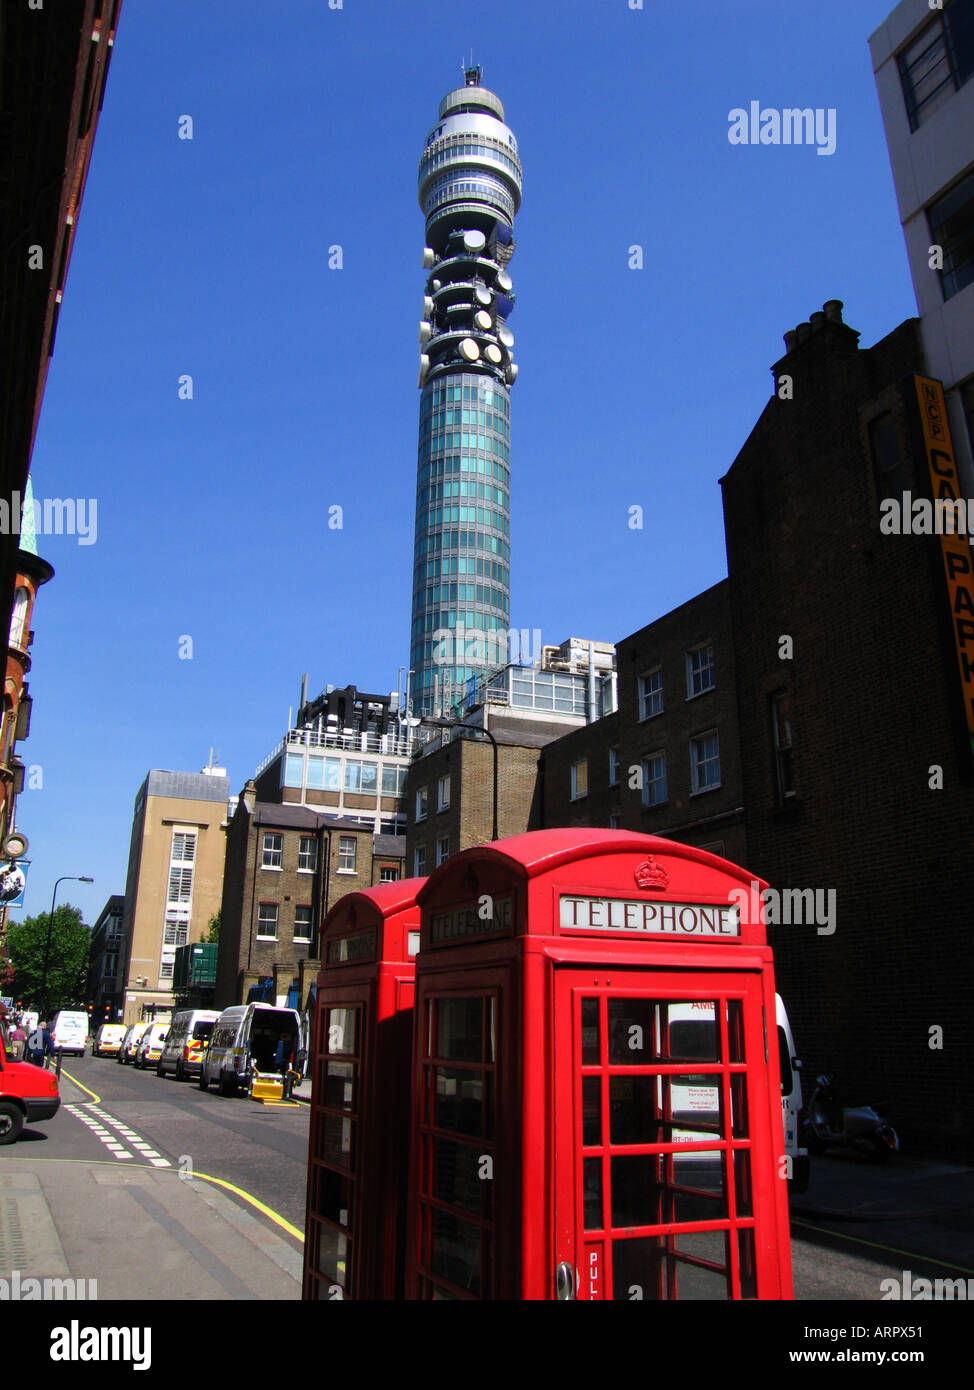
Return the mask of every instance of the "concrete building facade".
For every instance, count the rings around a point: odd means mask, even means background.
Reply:
[[[974,0],[950,0],[936,8],[926,0],[902,0],[869,39],[897,199],[919,311],[928,374],[943,383],[965,497],[974,498],[974,80]]]
[[[173,1005],[172,983],[176,948],[186,942],[202,940],[212,917],[221,909],[226,844],[225,833],[229,781],[222,769],[211,768],[199,774],[151,770],[136,796],[126,884],[123,932],[126,952],[123,1013],[126,1024],[170,1012]]]

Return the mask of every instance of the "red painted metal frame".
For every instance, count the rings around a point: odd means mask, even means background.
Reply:
[[[418,892],[427,880],[418,877],[374,886],[340,898],[326,917],[321,936],[322,967],[317,984],[308,1169],[304,1286],[303,1298],[397,1299],[403,1297],[402,1270],[410,1114],[409,1098],[414,964],[409,952],[409,933],[419,930]],[[317,1272],[321,1216],[317,1208],[316,1180],[325,1106],[321,1086],[328,1049],[327,1013],[331,1008],[361,1008],[357,1055],[359,1095],[355,1097],[356,1135],[349,1173],[355,1187],[351,1218],[352,1256],[344,1290]],[[374,932],[373,958],[328,963],[329,946],[339,939],[363,942]]]
[[[420,951],[416,965],[416,1019],[413,1066],[413,1134],[422,1133],[425,1072],[423,1041],[429,1001],[448,995],[494,990],[498,993],[497,1129],[494,1146],[491,1281],[480,1298],[553,1299],[554,1273],[565,1231],[556,1228],[556,1188],[574,1168],[574,1085],[568,1067],[556,1065],[564,1021],[558,1015],[560,977],[575,970],[606,982],[620,972],[639,972],[649,995],[655,984],[677,998],[699,971],[722,980],[723,993],[734,993],[736,978],[759,980],[767,1039],[748,1066],[765,1063],[750,1100],[754,1153],[761,1147],[752,1186],[767,1177],[756,1244],[759,1298],[792,1297],[786,1182],[777,1172],[784,1149],[775,1025],[775,995],[772,957],[761,916],[744,915],[738,936],[693,941],[606,929],[574,931],[559,926],[559,899],[562,894],[652,902],[702,903],[757,902],[766,884],[727,860],[676,842],[623,831],[572,829],[529,833],[458,853],[432,875],[417,897],[422,910]],[[421,1207],[431,1201],[416,1142],[411,1155],[405,1297],[430,1297],[429,1269],[421,1247]],[[511,927],[478,935],[477,923],[461,940],[433,940],[433,917],[511,897]],[[668,876],[666,886],[640,890],[633,873],[650,859]],[[675,988],[672,972],[682,972],[686,982]],[[748,1026],[754,1051],[753,1015]]]

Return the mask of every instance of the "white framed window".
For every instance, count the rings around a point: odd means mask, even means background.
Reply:
[[[263,839],[261,867],[265,869],[281,869],[283,856],[283,834],[272,832],[264,832]]]
[[[609,786],[617,786],[619,782],[619,754],[617,746],[609,748]]]
[[[187,920],[167,915],[164,925],[164,945],[169,946],[183,945],[187,943],[189,926]]]
[[[426,819],[428,814],[428,787],[423,787],[416,791],[416,803],[415,818],[417,822],[421,821]]]
[[[318,842],[314,836],[299,836],[298,872],[314,873],[317,868],[317,860]]]
[[[309,754],[307,762],[307,774],[306,787],[313,789],[337,792],[341,787],[341,759]]]
[[[174,960],[162,960],[160,964],[159,979],[172,979],[174,971]]]
[[[583,758],[575,761],[571,766],[571,800],[576,800],[587,796],[588,788],[588,766],[587,759]]]
[[[639,677],[638,685],[639,705],[639,719],[644,720],[655,716],[663,712],[663,695],[662,672],[661,668],[657,668]]]
[[[357,847],[357,838],[353,836],[339,836],[339,856],[338,873],[356,873]]]
[[[713,689],[715,685],[713,647],[709,643],[686,652],[687,698],[689,699]]]
[[[451,779],[449,774],[439,778],[437,784],[437,808],[439,812],[449,808],[450,802]]]
[[[298,941],[310,941],[312,932],[312,907],[308,905],[300,905],[295,907],[293,940]]]
[[[20,647],[24,647],[24,642],[30,598],[28,590],[20,586],[15,592],[9,636],[10,644]]]
[[[346,792],[374,795],[377,791],[378,763],[349,759],[345,762],[344,783],[344,788]]]
[[[690,740],[691,782],[691,794],[695,794],[713,789],[720,786],[719,738],[716,730]]]
[[[172,840],[171,863],[186,863],[190,864],[194,863],[197,835],[193,832],[174,831]]]
[[[258,908],[257,939],[271,939],[276,940],[278,935],[278,926],[279,906],[275,903],[260,903]]]
[[[399,869],[395,866],[386,865],[380,867],[380,882],[391,882],[399,880]]]
[[[664,751],[646,755],[642,760],[642,802],[644,806],[655,806],[665,803],[668,797],[666,760]]]
[[[427,854],[426,845],[416,847],[414,851],[414,876],[419,877],[425,876],[427,871],[426,865],[427,859]]]
[[[387,796],[401,797],[405,795],[408,769],[402,766],[391,764],[382,764],[382,795]]]
[[[437,838],[436,845],[436,866],[438,867],[445,862],[448,857],[450,852],[449,845],[449,836],[442,836]]]
[[[193,868],[181,868],[177,866],[170,866],[167,903],[174,904],[188,904],[192,899]]]
[[[301,754],[289,753],[285,757],[284,785],[293,788],[300,788],[304,782],[304,759]]]

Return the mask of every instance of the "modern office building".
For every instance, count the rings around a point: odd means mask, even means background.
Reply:
[[[122,987],[125,958],[124,943],[124,895],[116,894],[110,896],[92,928],[88,972],[88,999],[91,1005],[91,1023],[93,1029],[103,1024],[119,1022],[122,1016]]]
[[[510,389],[518,371],[512,357],[514,339],[507,323],[514,306],[514,288],[507,268],[514,251],[513,225],[521,199],[521,169],[515,136],[505,123],[503,103],[481,84],[481,68],[466,69],[464,86],[448,93],[440,103],[437,122],[428,134],[419,167],[419,200],[427,221],[423,263],[428,275],[420,327],[420,416],[410,657],[412,710],[417,714],[442,714],[474,677],[511,659],[508,641],[510,622]]]
[[[126,954],[123,1011],[126,1024],[171,1011],[176,947],[204,939],[210,920],[221,908],[226,845],[225,832],[230,780],[223,769],[211,766],[197,774],[152,769],[136,796],[126,885],[123,930]]]
[[[871,37],[870,46],[900,214],[919,311],[928,373],[943,384],[962,488],[966,498],[974,498],[974,80],[974,0],[950,0],[935,9],[928,0],[903,0]]]
[[[218,1007],[257,998],[305,1005],[321,964],[317,956],[321,922],[335,901],[346,892],[404,876],[407,777],[413,745],[412,732],[400,718],[400,693],[378,694],[361,691],[354,685],[328,686],[316,698],[308,699],[305,675],[293,724],[260,764],[233,804],[229,815],[215,996]]]
[[[405,834],[405,787],[412,744],[410,732],[400,720],[398,692],[385,695],[359,691],[354,685],[338,688],[330,685],[315,699],[308,701],[304,678],[299,709],[292,727],[259,764],[254,778],[258,800],[270,803],[290,803],[307,806],[324,816],[339,817],[370,827],[376,834],[399,835]]]
[[[441,728],[419,748],[408,773],[407,871],[416,877],[428,874],[453,854],[474,845],[540,828],[545,824],[545,783],[541,771],[542,751],[555,740],[563,744],[573,731],[603,730],[611,721],[616,705],[616,651],[611,644],[571,638],[559,645],[543,647],[541,659],[534,667],[511,664],[476,681],[464,703],[463,721]]]

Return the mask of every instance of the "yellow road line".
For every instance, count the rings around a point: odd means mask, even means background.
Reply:
[[[304,1233],[300,1231],[284,1218],[253,1195],[225,1180],[193,1170],[191,1178],[185,1178],[175,1169],[161,1170],[148,1164],[103,1160],[38,1158],[29,1160],[32,1165],[38,1163],[80,1163],[92,1166],[108,1166],[125,1171],[141,1168],[154,1174],[166,1173],[184,1181],[198,1178],[224,1188],[239,1196],[300,1242],[304,1244]]]
[[[66,1070],[62,1068],[62,1075],[89,1095],[97,1103],[101,1103],[101,1097],[96,1094],[70,1074]]]
[[[192,1173],[192,1178],[199,1178],[224,1188],[234,1193],[253,1206],[300,1242],[304,1244],[304,1233],[295,1227],[279,1214],[251,1194],[225,1180],[202,1173],[194,1169]]]
[[[790,1225],[798,1226],[875,1249],[886,1251],[928,1264],[957,1271],[974,1277],[974,1270],[933,1257],[853,1236],[792,1218]]]

